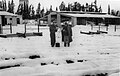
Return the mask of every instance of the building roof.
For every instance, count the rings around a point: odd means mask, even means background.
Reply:
[[[78,14],[108,14],[106,13],[101,12],[103,13],[100,12],[88,12],[76,11],[62,11],[58,12],[54,11],[54,12],[59,13],[65,13]]]
[[[4,11],[0,11],[0,16],[4,15],[5,16],[18,16],[16,15],[15,14]]]
[[[120,18],[120,17],[110,15],[106,14],[76,14],[64,13],[59,13],[62,15],[70,17],[76,17],[89,18]]]

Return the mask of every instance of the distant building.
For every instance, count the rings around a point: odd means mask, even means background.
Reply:
[[[7,24],[12,23],[12,26],[17,26],[17,24],[22,24],[23,22],[22,16],[20,15],[16,15],[14,16],[5,16],[5,25],[9,25]]]
[[[113,25],[119,25],[120,23],[120,17],[109,15],[107,13],[93,12],[86,12],[72,11],[73,12],[69,11],[62,11],[58,12],[51,12],[47,17],[46,15],[47,19],[46,20],[48,21],[48,25],[52,24],[51,23],[51,22],[56,21],[58,25],[59,26],[60,26],[62,22],[68,21],[72,23],[73,26],[78,25],[85,25],[89,22],[90,23],[91,22],[96,24],[94,25],[98,25],[98,23],[104,23],[102,22],[107,23]]]
[[[25,1],[25,4],[29,4],[29,0],[19,0],[19,6],[21,3],[23,6]]]
[[[17,24],[22,24],[22,17],[23,16],[14,14],[4,11],[0,11],[0,25],[4,26],[9,24],[12,23],[12,26],[17,26]]]

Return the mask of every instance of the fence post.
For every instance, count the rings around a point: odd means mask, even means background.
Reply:
[[[1,23],[0,26],[0,34],[3,34],[3,28]]]
[[[100,30],[100,24],[98,24],[99,26],[99,32]]]
[[[38,25],[38,34],[39,32],[39,23]]]
[[[12,24],[10,22],[10,33],[12,33]]]
[[[26,22],[25,24],[25,35],[26,33]]]
[[[91,30],[93,30],[93,25],[91,23]]]
[[[108,31],[108,26],[106,26],[106,31]]]
[[[115,33],[117,31],[116,26],[115,24]]]
[[[39,18],[38,23],[38,34],[39,32],[39,27],[41,23]]]

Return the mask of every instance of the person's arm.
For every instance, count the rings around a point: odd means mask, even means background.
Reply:
[[[73,35],[72,32],[72,27],[70,27],[71,35],[72,36]]]

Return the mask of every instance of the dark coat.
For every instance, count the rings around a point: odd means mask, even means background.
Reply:
[[[57,30],[55,25],[51,25],[49,26],[50,28],[50,33],[55,33]]]
[[[72,38],[72,30],[71,26],[68,26],[69,37],[69,41],[72,42],[73,41]]]
[[[50,29],[50,33],[51,45],[54,46],[55,45],[56,39],[55,33],[57,30],[55,25],[50,25],[49,28],[50,26],[49,31]]]
[[[65,36],[69,36],[69,33],[68,26],[64,26],[63,29],[63,35]]]
[[[66,36],[70,37],[69,38],[69,42],[72,42],[72,30],[71,26],[67,25],[68,26],[64,26],[62,31],[63,37]],[[62,41],[63,41],[63,40],[62,39]]]
[[[72,30],[71,26],[68,26],[69,36],[72,36]]]

